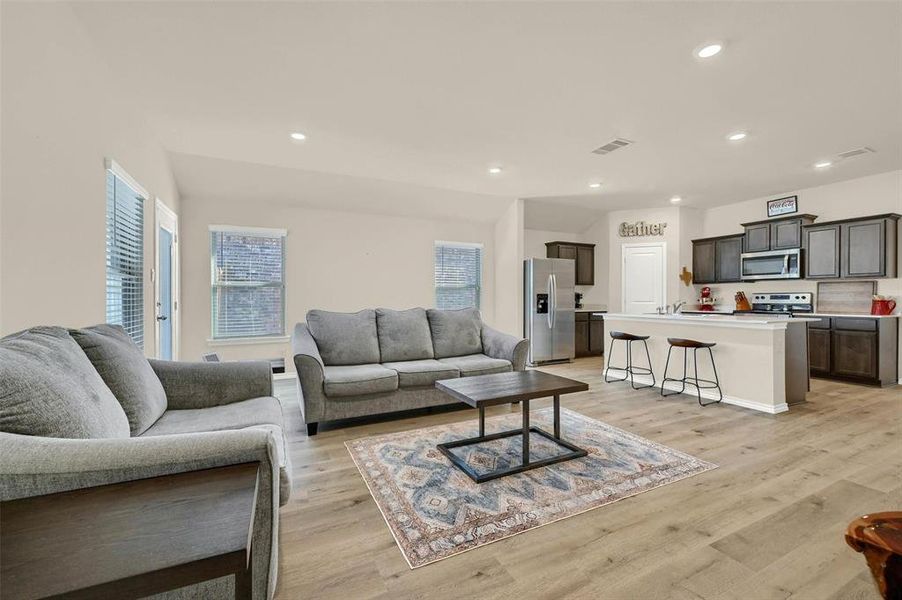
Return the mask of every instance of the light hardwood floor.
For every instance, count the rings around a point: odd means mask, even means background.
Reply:
[[[863,558],[846,546],[842,537],[848,521],[863,513],[902,508],[902,396],[899,387],[879,389],[813,380],[807,402],[775,417],[723,404],[701,409],[690,395],[662,398],[652,390],[634,391],[624,384],[603,384],[600,358],[542,369],[590,383],[590,391],[563,397],[563,406],[720,465],[718,469],[414,570],[409,569],[343,443],[360,437],[476,418],[473,410],[451,411],[322,430],[309,440],[303,432],[293,384],[278,387],[288,417],[291,460],[294,466],[294,496],[281,512],[280,577],[277,598],[309,598],[466,598],[749,599],[826,599],[877,598]],[[509,407],[496,407],[489,415],[511,411]]]

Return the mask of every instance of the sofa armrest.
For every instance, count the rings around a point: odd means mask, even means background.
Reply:
[[[505,359],[511,362],[514,370],[519,371],[525,370],[529,340],[503,333],[484,324],[482,330],[482,341],[484,353],[493,358]]]
[[[255,599],[271,598],[274,594],[278,563],[279,477],[275,440],[269,431],[262,428],[161,436],[106,439],[63,439],[0,433],[0,500],[9,500],[217,467],[253,462],[259,463],[260,467],[252,533],[253,595]]]
[[[165,392],[169,409],[190,409],[205,408],[228,404],[257,397],[272,396],[273,390],[271,366],[267,362],[248,361],[216,363],[165,361],[150,359],[150,363],[161,382]]]
[[[315,341],[306,323],[298,323],[295,327],[292,337],[292,352],[300,389],[300,400],[302,416],[306,424],[318,423],[325,417],[324,372],[324,364]]]

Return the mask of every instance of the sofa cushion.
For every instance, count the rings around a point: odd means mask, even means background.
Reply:
[[[117,400],[80,347],[63,327],[37,327],[3,338],[0,342],[0,431],[28,435],[63,438],[129,438],[130,434],[128,418]]]
[[[361,395],[393,391],[398,389],[398,376],[397,372],[377,364],[370,364],[366,365],[340,366],[324,366],[324,391],[327,396],[337,397]]]
[[[435,358],[441,358],[482,353],[481,332],[481,319],[479,311],[473,307],[459,310],[447,310],[429,309],[427,314],[431,332]]]
[[[512,363],[506,360],[493,358],[482,354],[473,354],[466,356],[461,356],[439,359],[440,363],[451,365],[458,368],[462,377],[507,372],[512,370]]]
[[[163,415],[167,407],[166,394],[159,379],[151,367],[143,352],[132,340],[121,326],[104,324],[82,329],[69,330],[70,335],[80,346],[122,407],[128,419],[132,435],[140,435]]]
[[[376,323],[376,312],[369,308],[356,313],[340,313],[317,310],[308,311],[306,318],[308,327],[317,345],[324,365],[359,365],[380,363],[380,355]]]
[[[421,360],[383,363],[383,367],[397,371],[399,380],[399,387],[433,386],[436,381],[444,379],[458,378],[460,374],[458,369],[454,366],[431,359]]]
[[[434,355],[431,334],[426,312],[423,308],[416,308],[400,311],[378,308],[376,313],[378,337],[381,359],[381,363],[427,359],[432,359]]]
[[[274,425],[281,426],[283,421],[281,407],[277,398],[266,396],[206,408],[167,410],[158,421],[142,434],[146,436],[152,436],[238,429],[261,425]]]

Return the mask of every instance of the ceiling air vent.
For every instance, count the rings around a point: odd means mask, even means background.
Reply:
[[[875,153],[874,149],[867,147],[862,147],[855,149],[851,150],[838,154],[838,157],[842,159],[846,159],[865,154],[871,153]]]
[[[592,151],[593,154],[604,155],[632,144],[632,141],[621,138],[617,138]]]

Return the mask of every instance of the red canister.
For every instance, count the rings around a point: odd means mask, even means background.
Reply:
[[[891,315],[896,307],[896,302],[892,299],[872,299],[871,314],[874,315]]]

